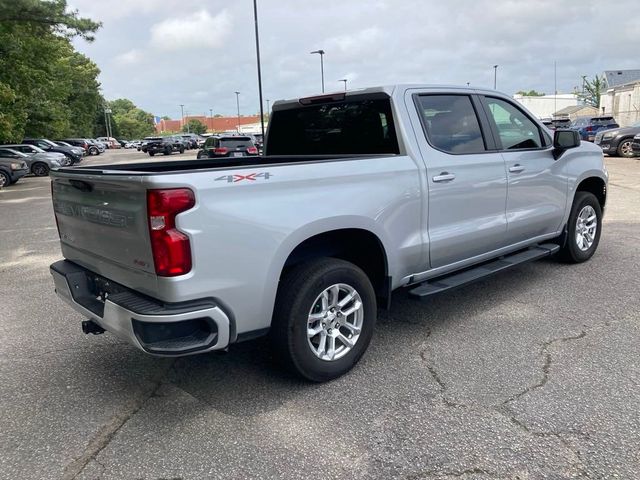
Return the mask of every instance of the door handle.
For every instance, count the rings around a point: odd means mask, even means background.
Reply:
[[[451,181],[455,179],[455,175],[451,173],[446,172],[442,172],[440,175],[436,175],[431,179],[435,182],[444,182]]]
[[[515,165],[509,168],[509,172],[514,173],[520,173],[525,170],[525,167],[519,164],[515,164]]]

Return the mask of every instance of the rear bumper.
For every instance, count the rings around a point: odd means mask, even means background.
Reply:
[[[223,349],[228,346],[232,327],[231,319],[220,306],[210,299],[168,304],[140,294],[85,269],[70,261],[63,260],[50,265],[57,295],[73,308],[105,329],[147,353],[158,356],[181,356]],[[105,290],[107,294],[104,301],[96,297],[104,297]]]

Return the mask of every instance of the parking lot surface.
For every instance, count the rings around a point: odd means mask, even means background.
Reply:
[[[61,257],[51,203],[48,178],[28,178],[0,192],[0,238],[3,252],[0,271],[0,479],[318,478],[499,479],[640,478],[640,159],[607,158],[611,176],[601,246],[591,262],[570,266],[548,260],[526,265],[424,303],[407,300],[405,291],[395,292],[391,311],[381,313],[369,352],[352,372],[328,384],[309,384],[281,371],[272,359],[266,339],[232,346],[228,354],[211,354],[175,359],[151,358],[109,335],[87,336],[80,331],[81,318],[55,296],[47,266]],[[87,160],[88,164],[149,158],[140,152],[118,151]],[[196,157],[193,151],[171,159]]]

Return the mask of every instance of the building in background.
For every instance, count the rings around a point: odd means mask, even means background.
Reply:
[[[221,133],[226,132],[237,131],[240,125],[240,131],[244,133],[257,133],[260,129],[260,115],[242,116],[239,119],[237,116],[227,117],[184,116],[184,124],[186,124],[191,120],[198,120],[207,127],[207,132],[212,133]],[[182,124],[181,120],[166,120],[162,119],[155,125],[157,134],[168,133],[177,133],[182,131]],[[247,126],[253,129],[255,124],[259,125],[255,131],[247,132]]]
[[[580,102],[576,94],[573,93],[569,94],[544,95],[538,96],[528,96],[516,94],[512,97],[520,103],[532,113],[539,118],[551,118],[559,111],[565,108],[579,106]]]
[[[583,104],[579,105],[566,107],[555,112],[554,118],[568,118],[573,121],[578,117],[585,116],[597,116],[599,113],[599,109],[590,105]]]
[[[604,71],[607,86],[605,91],[601,94],[600,103],[600,111],[604,114],[612,115],[620,126],[625,127],[640,121],[640,69],[633,70],[620,70]]]

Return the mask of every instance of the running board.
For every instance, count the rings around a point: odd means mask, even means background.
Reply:
[[[545,243],[519,252],[504,256],[478,266],[460,272],[456,272],[429,280],[420,284],[409,291],[409,297],[416,299],[424,299],[432,295],[447,291],[465,285],[510,268],[554,254],[560,249],[559,245],[551,243]]]

